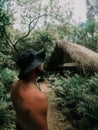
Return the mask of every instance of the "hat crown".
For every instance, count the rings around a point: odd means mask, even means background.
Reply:
[[[28,65],[29,64],[34,61],[34,60],[36,56],[36,54],[34,50],[30,51],[32,50],[28,50],[26,51],[20,55],[19,60],[18,58],[16,65],[17,63],[17,65],[21,70],[25,69]]]
[[[43,60],[44,60],[45,56],[45,51],[46,50],[42,49],[41,50],[37,52],[33,50],[28,50],[21,54],[16,63],[18,67],[22,70],[23,70],[32,62],[36,59]]]

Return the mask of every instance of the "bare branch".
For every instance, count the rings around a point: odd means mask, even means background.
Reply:
[[[32,31],[37,23],[38,23],[39,18],[38,18],[32,28],[31,29],[31,25],[34,20],[34,19],[30,21],[29,27],[29,31],[30,29]],[[38,16],[40,16],[41,12],[41,10],[42,0],[41,0],[39,6],[39,11]]]
[[[44,16],[49,16],[47,14],[43,14],[43,15],[38,16],[33,19],[29,24],[29,27],[31,23],[32,24],[36,19],[36,21],[31,29],[29,30],[27,34],[19,39],[18,39],[14,45],[15,45],[20,41],[25,38],[28,37],[32,30],[33,30],[39,19],[40,18]]]
[[[32,31],[38,22],[39,18],[44,16],[45,15],[40,15],[41,11],[41,8],[42,0],[41,0],[39,6],[39,12],[37,17],[36,17],[32,20],[30,22],[28,26],[28,31],[26,35],[20,38],[15,42],[14,46],[17,46],[15,45],[23,39],[29,36],[29,35]],[[36,21],[33,26],[32,28],[31,25],[35,20],[36,20]]]
[[[16,48],[8,35],[6,31],[6,29],[4,25],[3,26],[3,31],[6,39],[9,44],[16,53],[19,54],[18,50]]]

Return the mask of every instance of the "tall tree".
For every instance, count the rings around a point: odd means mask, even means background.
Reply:
[[[88,19],[95,18],[97,21],[98,19],[98,0],[86,0],[87,4],[87,17]]]

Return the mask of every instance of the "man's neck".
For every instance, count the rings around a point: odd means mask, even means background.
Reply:
[[[36,71],[32,71],[28,78],[25,80],[28,82],[36,83],[36,80],[38,76],[37,75]]]

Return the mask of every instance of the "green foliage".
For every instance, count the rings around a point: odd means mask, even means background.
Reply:
[[[81,125],[83,126],[83,130],[90,130],[90,128],[92,128],[96,127],[98,120],[98,110],[97,112],[98,106],[98,74],[95,74],[95,75],[89,78],[85,77],[85,78],[78,75],[75,75],[74,77],[66,79],[56,78],[55,82],[53,83],[54,87],[53,87],[58,98],[57,99],[59,105],[62,110],[62,114],[63,113],[66,118],[66,115],[69,119],[74,120],[79,124],[81,121],[80,127]]]
[[[97,22],[93,19],[91,19],[82,24],[76,25],[69,24],[69,23],[71,16],[71,10],[70,8],[68,12],[66,7],[65,6],[62,14],[61,9],[63,8],[59,6],[58,1],[52,2],[54,1],[50,1],[50,5],[48,9],[48,5],[44,8],[42,9],[41,13],[43,12],[48,13],[53,15],[53,18],[52,16],[48,22],[48,16],[44,17],[45,28],[33,30],[28,37],[26,37],[18,42],[17,45],[17,49],[20,53],[21,52],[28,49],[33,49],[38,50],[42,48],[45,48],[46,52],[46,63],[48,62],[55,45],[56,40],[65,38],[69,41],[77,43],[87,47],[95,51],[98,51],[98,46],[97,48],[98,40],[98,22]],[[77,75],[74,77],[66,79],[60,78],[60,76],[55,77],[54,88],[54,90],[57,96],[57,100],[59,105],[62,110],[62,113],[69,118],[79,119],[79,120],[80,121],[75,120],[77,121],[79,125],[79,121],[83,124],[85,128],[81,129],[83,130],[94,127],[93,128],[93,130],[97,130],[98,128],[97,124],[98,120],[98,101],[97,103],[98,95],[98,75],[93,76],[95,77],[88,78],[84,78]],[[24,36],[28,33],[21,30],[15,30],[12,25],[13,25],[13,17],[12,12],[9,10],[12,8],[7,8],[7,5],[10,4],[10,0],[1,0],[0,3],[0,67],[1,65],[0,72],[0,125],[0,129],[2,130],[3,127],[8,130],[11,130],[13,126],[14,113],[9,93],[11,86],[12,82],[17,79],[17,75],[16,68],[15,64],[12,58],[16,59],[18,57],[17,56],[14,52],[13,44],[22,36]],[[39,10],[39,6],[34,6],[36,5],[38,1],[30,1],[24,0],[20,2],[17,0],[18,5],[20,3],[20,8],[24,7],[22,14],[21,13],[22,20],[21,24],[26,24],[38,15]],[[68,14],[66,19],[64,15],[63,17],[64,12]],[[55,24],[57,20],[61,24],[57,25]],[[14,10],[17,12],[18,7]],[[34,24],[35,23],[32,23],[32,28]],[[24,28],[25,31],[28,29]],[[8,38],[6,35],[7,32]],[[34,8],[31,7],[33,6]]]
[[[7,33],[9,28],[12,27],[13,19],[12,13],[10,12],[9,14],[9,10],[7,10],[8,3],[11,1],[5,0],[1,0],[0,3],[0,66],[4,68],[5,67],[7,67],[12,68],[13,64],[12,57],[13,51],[12,46],[9,41],[9,33]]]
[[[3,85],[5,86],[5,89],[8,93],[10,91],[11,85],[14,81],[16,78],[17,80],[17,73],[16,72],[11,70],[7,68],[6,68],[2,70],[1,71],[0,76],[0,80]]]
[[[52,32],[48,30],[49,31],[45,30],[42,30],[44,31],[36,31],[34,35],[33,36],[33,47],[37,49],[35,50],[39,50],[41,48],[45,48],[46,52],[46,60],[44,61],[48,62],[52,52],[54,48],[55,44],[54,44],[56,39]]]
[[[8,94],[5,95],[4,94],[0,100],[0,126],[2,126],[6,125],[6,128],[8,124],[10,123],[14,124],[11,122],[13,122],[14,116],[15,114],[13,110],[12,104],[10,100],[10,95]],[[13,115],[13,116],[12,117],[12,115]]]
[[[12,24],[13,18],[11,11],[10,14],[8,9],[7,11],[8,0],[1,0],[0,3],[0,39],[2,35],[3,37],[4,35],[4,27],[7,27]]]
[[[10,130],[13,126],[14,129],[13,122],[13,121],[15,117],[15,112],[13,111],[13,107],[11,101],[10,96],[9,92],[10,94],[10,91],[12,83],[16,78],[17,74],[16,72],[11,70],[7,68],[6,69],[0,68],[0,73],[1,71],[0,76],[0,129],[3,130],[3,127]]]
[[[98,41],[98,22],[96,20],[92,19],[89,20],[84,23],[81,23],[81,24],[75,27],[73,27],[73,33],[74,31],[73,36],[73,42],[79,43],[80,44],[84,46],[93,50],[94,51],[98,51],[97,45]]]
[[[28,37],[22,40],[21,42],[17,47],[20,52],[24,52],[23,51],[28,49],[41,50],[39,49],[44,48],[46,51],[46,57],[45,62],[47,63],[48,62],[50,57],[55,45],[55,42],[56,38],[54,34],[53,36],[53,32],[49,30],[48,31],[45,29],[41,30],[37,30],[34,32]]]

